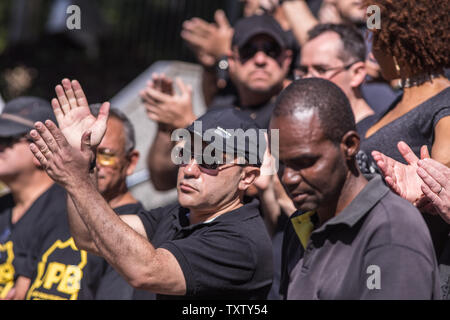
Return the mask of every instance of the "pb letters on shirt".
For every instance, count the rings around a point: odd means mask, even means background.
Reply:
[[[42,299],[49,300],[76,300],[80,289],[80,285],[83,274],[83,269],[87,262],[87,252],[83,250],[78,250],[74,242],[73,238],[69,238],[65,243],[58,239],[43,255],[41,260],[38,265],[37,275],[27,294],[27,300],[38,300]]]

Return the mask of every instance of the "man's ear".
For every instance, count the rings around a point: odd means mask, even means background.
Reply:
[[[292,59],[293,55],[292,50],[285,50],[282,57],[282,66],[285,70],[289,71],[291,63],[292,63]]]
[[[251,166],[248,166],[243,168],[241,175],[242,179],[239,183],[238,189],[244,191],[248,189],[253,183],[255,180],[260,174],[260,168]]]
[[[236,59],[235,54],[231,49],[227,51],[227,54],[226,54],[230,70],[234,70],[235,69]]]
[[[359,134],[355,131],[351,130],[346,133],[343,137],[341,141],[341,147],[344,153],[347,160],[350,160],[354,158],[358,152],[360,148],[360,139]]]
[[[134,171],[136,167],[140,156],[139,151],[135,150],[132,150],[128,155],[128,159],[129,163],[126,172],[127,176],[130,176]]]
[[[362,84],[365,79],[367,72],[365,62],[361,61],[357,62],[351,67],[352,79],[350,82],[350,86],[353,88],[357,88],[358,87]]]

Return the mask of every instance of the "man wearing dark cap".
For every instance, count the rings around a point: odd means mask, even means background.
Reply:
[[[283,256],[283,278],[281,291],[289,299],[440,299],[439,273],[430,235],[426,225],[419,211],[407,201],[392,193],[379,176],[369,180],[361,174],[355,158],[359,149],[360,139],[356,131],[354,117],[348,100],[343,92],[332,82],[317,78],[296,80],[285,89],[278,99],[271,121],[270,128],[279,129],[279,158],[281,170],[281,180],[298,211],[291,218],[285,236]]]
[[[203,135],[206,129],[225,140],[234,139],[233,134],[226,139],[230,129],[258,129],[251,119],[231,109],[211,112],[198,120],[202,122],[202,129],[189,128],[189,134],[194,142],[199,139],[198,132],[202,135],[200,146],[196,143],[186,162],[182,151],[177,183],[178,203],[138,214],[117,216],[97,190],[94,177],[89,170],[94,159],[94,150],[104,133],[103,119],[108,113],[108,105],[102,107],[97,119],[91,115],[83,91],[79,88],[65,94],[75,93],[76,99],[70,100],[70,107],[55,103],[53,105],[61,131],[51,122],[37,124],[31,135],[35,141],[30,148],[52,178],[65,187],[74,205],[69,207],[69,223],[77,246],[103,256],[132,286],[157,293],[161,299],[182,296],[187,298],[222,299],[226,298],[243,299],[264,298],[269,290],[272,282],[271,243],[259,213],[257,200],[244,205],[243,197],[246,190],[259,174],[260,160],[253,164],[250,150],[246,144],[234,144],[233,157],[226,157],[222,152],[222,158],[227,162],[211,163],[207,159],[210,139]],[[77,130],[66,130],[74,124],[70,119],[75,112],[78,116]],[[211,155],[218,157],[221,151],[218,147]],[[243,165],[239,158],[240,154],[246,160]]]
[[[268,128],[270,116],[274,106],[273,99],[283,90],[292,59],[292,53],[286,33],[274,18],[268,15],[256,15],[238,20],[234,28],[234,34],[232,40],[232,45],[222,65],[227,66],[233,89],[225,94],[218,96],[208,105],[208,109],[237,107],[247,114],[262,128]],[[179,128],[173,122],[161,120],[159,128],[149,153],[148,166],[151,174],[150,178],[157,190],[168,190],[175,187],[175,176],[176,167],[166,158],[173,146],[170,140],[170,129]],[[165,110],[166,105],[178,103],[179,97],[170,95],[152,88],[147,88],[141,96],[148,111],[153,113],[155,109]],[[190,113],[185,112],[185,108],[179,108],[180,112],[184,112],[178,117],[186,119],[186,126],[191,122]]]
[[[292,55],[286,33],[274,18],[268,15],[257,15],[241,19],[235,24],[231,50],[228,55],[229,70],[230,78],[236,88],[238,95],[238,100],[233,103],[247,113],[263,128],[267,128],[273,106],[273,100],[283,89],[292,59]],[[218,101],[211,106],[220,105]]]
[[[0,116],[0,179],[8,186],[10,193],[0,198],[0,298],[9,298],[13,296],[13,289],[23,297],[30,281],[15,281],[25,268],[28,260],[28,250],[34,240],[32,236],[36,223],[46,214],[50,212],[65,214],[64,210],[66,206],[65,193],[61,187],[57,186],[40,166],[29,149],[30,137],[28,133],[33,127],[35,122],[54,118],[50,104],[44,100],[36,97],[20,97],[8,102]]]
[[[70,234],[67,218],[67,195],[64,189],[53,182],[29,150],[29,145],[32,140],[28,133],[34,126],[35,122],[54,118],[51,105],[43,99],[32,97],[21,97],[8,102],[0,118],[0,177],[10,188],[12,193],[0,198],[0,276],[0,289],[1,298],[16,299],[62,300],[67,299],[93,299],[100,289],[105,263],[102,259],[77,248]],[[120,292],[115,291],[116,297],[120,297]]]

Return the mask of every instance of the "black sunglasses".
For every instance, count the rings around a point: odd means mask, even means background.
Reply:
[[[223,158],[221,163],[214,162],[210,163],[205,159],[203,154],[196,154],[191,150],[190,152],[189,148],[179,148],[178,153],[176,156],[177,160],[177,165],[181,167],[185,167],[195,158],[197,165],[201,171],[209,175],[213,175],[214,176],[218,175],[219,171],[229,167],[237,165],[238,166],[247,166],[247,164],[241,164],[234,161],[228,164]],[[187,159],[185,157],[187,154]],[[187,160],[186,162],[182,160]]]
[[[19,142],[24,139],[29,142],[34,142],[28,134],[25,135],[14,136],[4,137],[0,137],[0,149],[2,150],[13,147],[13,145]]]
[[[249,42],[238,50],[239,54],[240,57],[243,62],[245,62],[252,58],[257,52],[261,51],[265,53],[265,55],[274,59],[278,59],[281,54],[282,50],[280,46],[277,44],[273,42],[265,42],[259,45],[257,45],[251,42]]]

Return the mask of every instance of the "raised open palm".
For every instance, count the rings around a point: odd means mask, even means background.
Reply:
[[[85,95],[81,86],[77,80],[62,79],[62,85],[55,86],[55,90],[57,98],[52,99],[52,107],[60,129],[69,143],[74,147],[81,148],[81,137],[85,132],[90,131],[91,135],[90,143],[91,147],[95,147],[99,145],[105,133],[110,104],[106,102],[102,104],[98,117],[93,116],[91,112]]]
[[[385,181],[393,191],[403,198],[413,203],[419,200],[423,194],[421,187],[423,183],[422,179],[417,175],[417,171],[419,158],[412,151],[407,144],[402,141],[398,143],[398,149],[408,164],[404,164],[393,159],[377,151],[373,151],[372,155],[378,166],[385,177]],[[421,149],[421,158],[430,158],[426,147]]]

